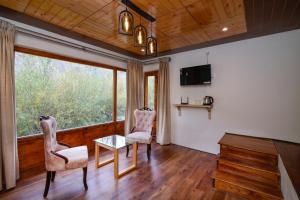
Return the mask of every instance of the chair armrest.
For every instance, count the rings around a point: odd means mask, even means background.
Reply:
[[[68,162],[68,158],[64,156],[53,151],[51,151],[52,154],[61,158],[64,159],[66,165]]]
[[[65,146],[69,148],[71,148],[71,146],[67,144],[60,142],[56,142],[60,145]]]
[[[133,132],[135,129],[135,127],[133,127],[130,132],[130,133],[134,133]]]

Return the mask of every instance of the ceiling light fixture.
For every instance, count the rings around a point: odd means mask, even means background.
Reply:
[[[127,35],[133,35],[134,18],[133,17],[132,13],[130,13],[127,9],[127,0],[126,2],[126,9],[122,11],[119,15],[119,22],[118,26],[119,30],[119,33]]]
[[[140,17],[140,24],[134,28],[134,46],[137,47],[146,47],[147,31],[145,27],[141,24],[141,15]]]
[[[228,27],[223,27],[222,30],[224,32],[228,31]]]
[[[122,11],[119,15],[119,23],[118,25],[119,33],[127,35],[134,35],[134,46],[137,47],[141,47],[140,51],[145,53],[145,55],[150,56],[157,56],[157,40],[156,38],[152,36],[152,23],[157,20],[156,19],[141,9],[130,0],[121,0],[121,4],[122,2],[126,6],[126,10]],[[141,21],[141,17],[142,17],[147,20],[151,23],[151,36],[147,38],[147,29],[142,25]],[[132,14],[127,10],[129,8],[140,16],[140,23],[138,26],[134,27],[134,18]]]
[[[157,56],[157,42],[156,38],[152,36],[152,21],[151,24],[151,36],[147,38],[147,42],[146,55],[151,56]]]

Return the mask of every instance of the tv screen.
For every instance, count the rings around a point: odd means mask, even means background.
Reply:
[[[183,68],[180,69],[180,82],[181,86],[188,85],[198,85],[211,84],[211,65],[209,64],[205,65],[191,67]]]

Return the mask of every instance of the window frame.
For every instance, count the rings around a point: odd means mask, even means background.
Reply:
[[[66,56],[54,53],[41,50],[38,50],[30,48],[18,46],[15,46],[13,51],[32,55],[38,56],[55,59],[63,61],[71,62],[85,65],[89,65],[93,67],[98,67],[112,70],[113,74],[113,89],[112,116],[112,121],[96,124],[94,124],[82,127],[81,126],[72,128],[66,129],[57,130],[57,132],[67,131],[96,126],[98,125],[107,124],[113,123],[115,125],[119,122],[121,122],[125,120],[121,120],[117,121],[117,72],[119,71],[123,71],[127,73],[127,69],[109,65],[83,59]],[[40,134],[34,134],[23,136],[17,136],[17,138],[24,138],[42,135],[42,133],[38,133]]]

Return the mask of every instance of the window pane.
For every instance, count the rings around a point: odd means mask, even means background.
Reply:
[[[126,100],[126,72],[122,71],[117,71],[117,121],[125,120]]]
[[[96,67],[53,59],[37,56],[21,53],[16,53],[15,63],[16,85],[16,107],[17,129],[18,136],[22,136],[26,135],[35,134],[40,132],[40,128],[38,119],[40,115],[50,115],[55,117],[57,121],[58,130],[84,126],[112,121],[113,70]]]
[[[154,90],[155,84],[155,76],[149,76],[148,79],[148,106],[150,109],[154,109],[155,91],[155,88]]]

